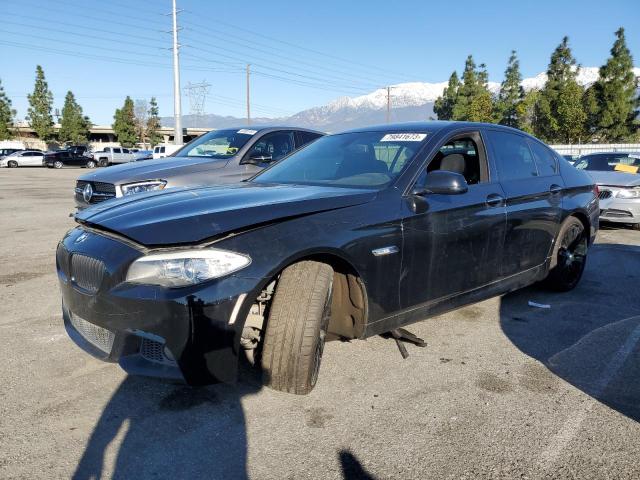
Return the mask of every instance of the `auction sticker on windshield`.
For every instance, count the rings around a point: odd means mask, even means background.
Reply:
[[[423,140],[427,137],[427,133],[395,133],[389,134],[384,135],[380,141],[381,142],[406,141],[419,142]]]
[[[258,130],[246,129],[241,129],[236,132],[239,134],[244,134],[253,135],[258,132],[256,131]]]

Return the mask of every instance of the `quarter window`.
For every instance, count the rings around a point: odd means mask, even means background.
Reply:
[[[540,176],[555,175],[557,172],[557,164],[555,158],[548,148],[537,142],[528,139],[528,143],[531,148]]]
[[[487,132],[489,138],[490,138],[496,160],[496,165],[499,177],[501,181],[524,179],[538,176],[537,168],[530,150],[524,137],[512,133],[489,130]]]

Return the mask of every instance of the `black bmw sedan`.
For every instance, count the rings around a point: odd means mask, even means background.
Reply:
[[[62,294],[64,323],[71,338],[81,347],[104,360],[115,361],[132,373],[178,378],[195,385],[235,379],[238,357],[243,353],[263,371],[266,384],[276,389],[304,395],[316,384],[326,334],[347,338],[364,338],[386,332],[400,333],[399,327],[543,280],[552,289],[570,291],[580,280],[590,246],[598,228],[598,200],[593,181],[537,139],[513,129],[484,123],[429,122],[378,126],[326,136],[287,157],[246,182],[229,186],[175,189],[110,200],[76,214],[77,227],[68,232],[57,248],[57,268]]]

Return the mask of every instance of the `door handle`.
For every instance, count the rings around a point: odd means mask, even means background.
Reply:
[[[550,193],[555,194],[561,193],[562,191],[562,187],[556,184],[552,184],[549,188]]]
[[[486,205],[490,207],[496,207],[504,205],[505,201],[504,197],[498,194],[493,193],[495,194],[489,194],[486,199]]]

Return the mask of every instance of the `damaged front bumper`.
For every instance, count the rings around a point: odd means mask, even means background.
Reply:
[[[236,376],[242,321],[235,321],[246,317],[252,303],[246,298],[255,298],[247,293],[259,292],[259,279],[238,277],[234,275],[193,286],[177,288],[135,284],[123,282],[129,265],[145,253],[144,249],[120,239],[79,227],[69,232],[58,247],[56,258],[57,269],[62,296],[63,314],[66,330],[73,341],[90,354],[105,361],[117,362],[129,373],[183,380],[193,385],[233,381]]]

